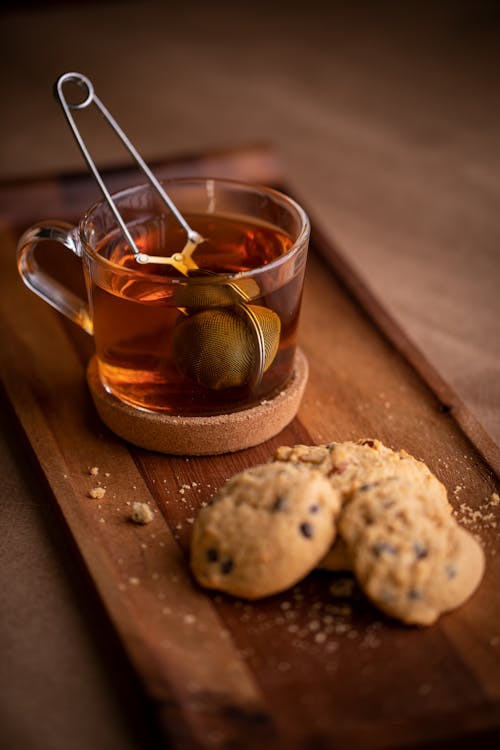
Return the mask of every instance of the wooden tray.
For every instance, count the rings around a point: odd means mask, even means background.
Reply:
[[[4,388],[118,634],[157,709],[160,724],[173,748],[334,748],[454,747],[467,740],[493,746],[500,738],[500,556],[496,539],[499,508],[489,506],[492,491],[498,490],[491,467],[498,459],[498,448],[490,443],[455,398],[352,272],[342,255],[318,232],[313,233],[300,328],[300,343],[310,362],[310,379],[298,418],[275,439],[259,447],[230,455],[200,458],[169,457],[132,448],[109,433],[97,419],[85,386],[85,364],[92,351],[92,341],[24,288],[16,274],[14,256],[18,235],[29,223],[44,218],[75,219],[98,195],[90,179],[76,175],[0,187],[4,219],[0,233],[1,330],[0,365]],[[488,557],[485,579],[472,600],[428,629],[406,628],[383,617],[356,592],[350,599],[337,599],[329,591],[335,575],[316,571],[292,591],[252,604],[200,590],[190,576],[186,561],[191,528],[198,509],[230,474],[267,459],[278,445],[376,436],[392,447],[402,447],[426,461],[447,487],[460,519],[481,537]],[[274,159],[267,149],[252,148],[157,166],[158,175],[211,174],[274,183],[281,181]],[[126,521],[132,501],[147,501],[155,511],[154,522],[137,528]],[[78,277],[79,269],[68,253],[53,250],[61,274]],[[135,173],[117,171],[108,176],[113,189],[135,181]],[[107,489],[101,502],[86,496],[99,479]],[[439,398],[416,370],[416,366],[439,392]],[[99,466],[98,478],[88,475],[90,466]]]

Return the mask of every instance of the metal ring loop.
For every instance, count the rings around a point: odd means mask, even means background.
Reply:
[[[80,110],[85,108],[91,104],[94,98],[94,89],[90,80],[86,77],[79,73],[74,72],[70,72],[61,76],[56,83],[57,89],[60,95],[65,101],[68,107],[73,110]],[[83,89],[87,92],[85,99],[80,103],[72,103],[62,96],[62,86],[68,82],[73,82]]]

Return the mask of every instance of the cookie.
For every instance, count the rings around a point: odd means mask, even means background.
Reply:
[[[336,533],[336,521],[340,508],[339,494],[320,472],[308,470],[292,464],[277,462],[254,467],[231,478],[214,497],[212,503],[200,512],[194,525],[191,546],[191,567],[194,575],[202,586],[223,591],[243,598],[254,599],[271,595],[288,588],[307,575],[324,556],[331,545]]]
[[[484,569],[484,553],[472,535],[463,529],[446,513],[422,501],[422,487],[402,480],[385,479],[373,488],[355,493],[340,520],[340,531],[348,549],[355,575],[361,588],[376,606],[387,614],[409,624],[430,625],[443,613],[458,607],[470,597],[480,582]]]
[[[275,452],[273,460],[311,467],[323,473],[330,479],[332,486],[340,492],[342,504],[348,503],[354,492],[361,487],[368,487],[389,476],[393,476],[420,484],[425,492],[425,502],[434,505],[451,515],[451,508],[444,485],[434,476],[425,463],[415,458],[403,450],[394,451],[384,445],[378,439],[362,439],[355,442],[351,441],[315,446],[300,445],[279,447]],[[349,554],[339,536],[318,567],[333,571],[348,570],[352,568]]]
[[[430,501],[441,505],[451,511],[444,485],[434,476],[425,463],[415,458],[403,450],[395,451],[383,445],[378,439],[363,439],[355,442],[350,441],[318,446],[297,445],[292,447],[281,446],[275,453],[273,459],[299,465],[305,465],[313,467],[327,476],[335,489],[339,490],[343,503],[348,502],[353,493],[362,486],[375,483],[389,476],[395,476],[420,485],[429,493]]]
[[[411,525],[414,518],[422,514],[439,524],[447,520],[452,520],[447,505],[442,504],[440,490],[433,484],[428,485],[410,481],[400,476],[390,476],[375,482],[362,485],[353,494],[350,501],[345,505],[340,524],[342,538],[350,551],[357,544],[368,528],[382,522],[392,528],[393,525]]]

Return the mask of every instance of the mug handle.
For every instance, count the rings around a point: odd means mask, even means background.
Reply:
[[[18,243],[17,258],[18,269],[22,279],[28,288],[91,335],[93,334],[93,326],[88,303],[68,289],[49,274],[42,270],[36,259],[35,251],[38,244],[43,241],[48,240],[59,242],[72,251],[78,258],[82,258],[82,251],[77,233],[77,229],[70,224],[60,221],[38,222],[23,233]]]

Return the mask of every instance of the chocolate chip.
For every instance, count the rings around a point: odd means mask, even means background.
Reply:
[[[408,598],[411,600],[418,600],[422,598],[422,596],[421,592],[415,589],[411,589],[408,593]]]
[[[216,562],[218,559],[218,553],[217,549],[213,548],[210,548],[206,550],[206,556],[208,561],[211,562]]]
[[[221,566],[220,567],[222,574],[226,575],[230,573],[233,569],[234,565],[234,561],[231,559],[227,558],[221,562]]]
[[[283,511],[287,506],[287,502],[285,498],[281,496],[278,496],[273,504],[272,508],[272,512],[276,512]]]
[[[375,444],[374,441],[370,440],[363,440],[361,443],[361,445],[366,446],[373,448]]]
[[[397,554],[397,548],[393,545],[389,543],[385,542],[380,542],[373,545],[372,548],[373,553],[377,556],[384,554],[388,554],[393,555]]]
[[[395,600],[396,598],[396,594],[394,590],[386,587],[380,592],[380,594],[382,601],[386,602],[390,602]]]
[[[360,486],[359,489],[360,492],[366,492],[376,486],[376,483],[368,483]]]
[[[421,543],[419,542],[415,542],[414,547],[414,549],[415,555],[417,559],[423,559],[427,557],[429,553],[427,547]]]
[[[367,511],[363,513],[363,520],[366,525],[371,525],[374,523],[374,519],[369,511]]]
[[[309,513],[314,514],[318,513],[320,510],[320,506],[316,504],[314,504],[309,507]]]
[[[313,536],[313,528],[311,524],[306,522],[300,524],[299,528],[302,535],[307,538],[312,538]]]
[[[447,564],[445,568],[446,573],[449,579],[456,577],[458,571],[457,570],[455,566],[451,564]]]

